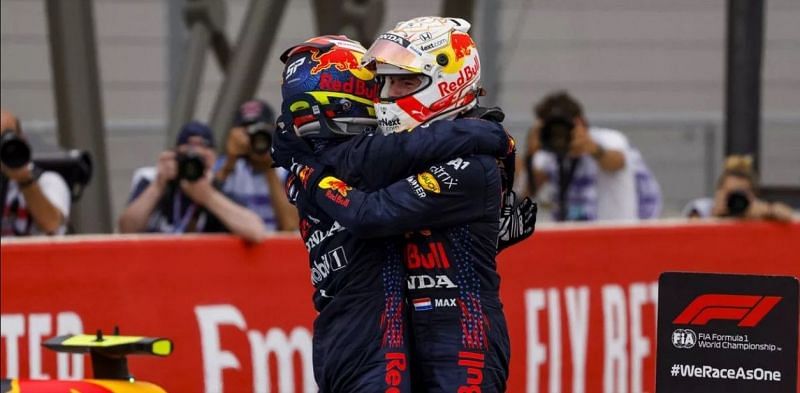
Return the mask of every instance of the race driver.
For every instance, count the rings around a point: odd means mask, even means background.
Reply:
[[[341,225],[316,207],[301,199],[296,201],[300,216],[300,231],[309,252],[312,282],[315,287],[314,303],[319,314],[314,324],[313,355],[315,378],[321,392],[410,391],[404,309],[405,274],[400,258],[390,259],[387,251],[397,247],[388,240],[363,241],[356,238]],[[502,157],[509,152],[511,142],[504,130],[494,123],[475,119],[466,119],[418,129],[408,133],[386,135],[373,132],[377,126],[372,105],[379,93],[371,72],[358,67],[365,50],[361,45],[342,36],[325,36],[315,38],[287,50],[282,57],[285,64],[282,89],[282,111],[291,115],[281,117],[283,128],[289,127],[309,142],[321,156],[334,157],[344,162],[367,151],[383,160],[377,160],[365,174],[380,173],[386,184],[430,165],[434,160],[466,154],[481,153]],[[294,165],[294,174],[286,185],[289,190],[315,183],[323,168]],[[272,153],[278,163],[287,162],[279,150]],[[367,188],[371,185],[355,178],[353,183]]]
[[[317,158],[300,143],[290,141],[293,132],[281,132],[275,141],[285,149],[294,146],[292,170],[296,173],[313,170],[314,176],[299,176],[303,180],[292,185],[300,191],[299,200],[308,200],[356,235],[365,238],[379,238],[409,231],[401,245],[388,242],[389,261],[403,260],[407,270],[408,299],[411,304],[411,362],[413,391],[449,392],[454,391],[504,391],[507,377],[510,345],[498,293],[499,281],[494,260],[499,230],[498,221],[504,184],[495,157],[470,155],[439,163],[380,190],[368,192],[333,175],[321,174],[327,164],[349,174],[360,173],[347,160],[330,163],[325,152],[317,152]],[[493,112],[476,109],[480,68],[477,49],[467,33],[469,22],[452,18],[418,18],[397,25],[393,30],[381,35],[361,61],[366,64],[374,63],[381,85],[380,99],[375,105],[379,125],[386,131],[407,131],[419,125],[429,128],[457,122],[445,119],[482,114],[491,118]],[[375,162],[354,160],[358,164],[369,169]]]

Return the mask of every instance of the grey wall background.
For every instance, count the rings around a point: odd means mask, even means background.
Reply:
[[[721,117],[724,101],[725,0],[496,0],[494,5],[501,7],[499,33],[504,44],[499,61],[502,67],[500,103],[508,115],[511,131],[521,137],[530,124],[532,104],[551,89],[567,88],[582,100],[592,123],[621,128],[642,151],[665,190],[667,215],[674,215],[688,199],[707,193],[719,169],[722,148]],[[95,0],[95,15],[105,116],[108,126],[108,156],[114,218],[125,204],[134,168],[153,164],[164,143],[163,128],[168,114],[168,0]],[[764,135],[762,141],[762,177],[764,184],[800,186],[800,33],[800,2],[796,0],[767,0],[763,90]],[[0,104],[21,116],[25,129],[43,143],[56,144],[53,134],[55,113],[50,71],[44,0],[0,0]],[[281,49],[315,34],[310,0],[290,0],[257,95],[277,105],[281,65],[277,58]],[[402,19],[438,13],[441,2],[422,0],[386,0],[385,29]],[[195,117],[207,121],[222,78],[216,63],[209,57]],[[228,37],[234,42],[248,1],[228,0]],[[478,14],[475,34],[479,41],[482,25]]]

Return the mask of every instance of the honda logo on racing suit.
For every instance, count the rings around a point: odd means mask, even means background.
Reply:
[[[438,275],[434,276],[426,275],[410,275],[407,279],[408,290],[411,290],[437,288],[457,288],[458,286],[452,282],[448,276],[444,275]]]

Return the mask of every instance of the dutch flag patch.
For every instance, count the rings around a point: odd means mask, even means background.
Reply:
[[[415,311],[428,311],[433,309],[432,302],[430,298],[416,298],[418,299],[413,299],[413,303]]]

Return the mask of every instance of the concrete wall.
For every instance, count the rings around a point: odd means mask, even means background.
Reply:
[[[705,161],[718,161],[723,138],[717,127],[713,158],[707,157],[709,150],[702,147],[702,127],[637,125],[613,119],[663,117],[687,120],[686,112],[704,119],[720,118],[724,103],[725,0],[507,0],[494,2],[501,8],[500,36],[505,45],[500,52],[502,90],[498,101],[507,112],[512,132],[522,136],[531,118],[531,104],[552,89],[567,88],[582,100],[591,120],[621,126],[645,154],[668,193],[668,211],[674,213],[687,199],[707,192],[709,175],[703,172]],[[133,168],[152,164],[165,142],[162,130],[168,109],[168,0],[95,0],[95,10],[105,119],[109,123],[108,142],[114,216],[124,207]],[[52,142],[52,124],[55,114],[43,0],[0,0],[0,100],[2,105],[18,113],[31,131],[41,131],[41,140]],[[800,3],[796,0],[768,0],[762,107],[766,117],[792,115],[797,119],[800,100],[800,77],[796,70],[800,62]],[[764,181],[770,184],[800,185],[800,122],[791,121],[776,127],[767,121],[763,135]],[[277,52],[314,34],[310,0],[290,0],[257,95],[278,104],[280,68]],[[399,20],[439,12],[439,2],[424,0],[386,0],[385,28]],[[216,63],[209,57],[196,115],[198,119],[207,120],[222,79]],[[234,41],[248,2],[244,0],[228,0],[228,36]],[[480,32],[480,16],[475,24]]]

